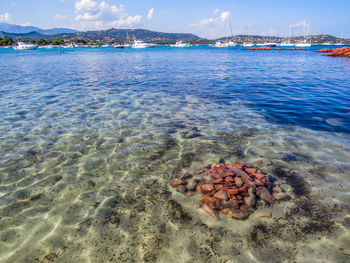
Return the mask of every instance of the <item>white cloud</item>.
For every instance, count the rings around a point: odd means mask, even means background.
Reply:
[[[154,12],[154,8],[151,8],[149,11],[148,16],[147,14],[147,18],[148,20],[152,19]]]
[[[8,13],[4,13],[6,14],[0,14],[0,22],[11,22],[11,15]]]
[[[198,23],[195,23],[189,25],[191,26],[201,26],[210,24],[215,23],[219,22],[218,21],[218,18],[210,18],[202,20]]]
[[[67,16],[66,15],[56,14],[54,17],[54,19],[58,20],[62,20],[67,19]]]
[[[92,0],[78,0],[75,5],[76,20],[82,22],[81,26],[88,28],[95,27],[95,28],[108,27],[118,27],[116,28],[125,27],[132,27],[141,24],[141,16],[137,15],[133,16],[129,16],[126,12],[123,5],[116,6],[114,5],[110,5],[104,1],[99,2]]]
[[[226,11],[225,11],[221,13],[221,20],[224,22],[229,18],[230,14],[230,12]]]
[[[220,22],[224,22],[229,18],[230,14],[231,13],[227,11],[223,11],[220,16],[221,17],[217,17],[219,16],[211,18],[201,20],[199,23],[190,24],[190,26],[198,27],[201,26],[212,24],[219,24]],[[218,10],[217,8],[214,12],[214,14],[216,10]]]
[[[299,21],[298,23],[290,25],[290,27],[293,27],[291,28],[295,27],[299,27],[306,26],[306,20],[301,20],[303,21]]]

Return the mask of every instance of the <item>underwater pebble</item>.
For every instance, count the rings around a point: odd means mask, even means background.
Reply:
[[[276,193],[281,193],[282,191],[281,187],[277,186],[276,185],[273,189],[273,192]]]
[[[278,193],[274,193],[273,195],[276,200],[281,201],[285,201],[290,199],[290,198],[286,193],[280,192]]]
[[[212,192],[210,191],[214,190],[214,185],[212,184],[203,184],[201,187],[201,189],[205,192]]]
[[[237,177],[235,177],[234,181],[236,186],[239,187],[241,187],[243,184],[243,182],[241,178]]]
[[[185,193],[187,189],[186,188],[184,185],[179,185],[176,189],[177,192],[181,193]]]
[[[184,185],[188,183],[184,180],[180,179],[175,181],[174,181],[169,184],[173,187],[176,187],[180,185]]]
[[[188,181],[187,186],[186,186],[189,191],[191,191],[195,190],[195,189],[197,185],[197,180],[195,179],[191,179],[189,180]]]
[[[218,192],[214,194],[214,197],[220,200],[222,200],[226,201],[228,198],[227,193],[225,191],[222,190],[218,191]]]

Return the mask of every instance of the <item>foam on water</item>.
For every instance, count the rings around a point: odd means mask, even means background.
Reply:
[[[38,76],[24,83],[12,82],[1,89],[0,103],[2,120],[0,124],[0,262],[218,262],[222,261],[231,262],[345,262],[349,260],[350,224],[349,189],[350,149],[349,134],[322,130],[313,130],[296,125],[283,125],[269,121],[269,116],[250,107],[240,100],[229,101],[194,92],[169,92],[151,86],[140,72],[129,73],[135,77],[129,89],[127,84],[130,77],[123,69],[110,79],[101,79],[104,74],[96,64],[96,53],[87,54],[85,63],[75,63],[84,68],[83,74],[63,78],[73,78],[69,83],[55,78],[51,83],[41,74],[43,81],[35,82]],[[199,208],[196,199],[183,196],[169,188],[168,183],[183,173],[222,159],[252,163],[291,186],[285,186],[292,200],[270,207],[263,207],[242,222],[223,217],[221,221],[215,222]],[[135,67],[142,67],[144,58],[152,61],[152,56],[135,53]],[[112,83],[116,78],[123,78],[123,87]],[[272,219],[258,217],[272,213]],[[156,67],[151,62],[150,73]],[[178,85],[172,78],[169,84]],[[144,84],[148,89],[136,88]],[[83,89],[77,83],[83,81]],[[224,96],[219,92],[212,96]]]

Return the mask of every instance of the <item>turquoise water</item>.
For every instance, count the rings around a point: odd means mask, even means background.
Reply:
[[[64,55],[57,50],[14,51],[0,48],[0,262],[170,262],[213,262],[348,262],[350,253],[350,210],[349,206],[350,130],[350,59],[325,57],[312,51],[254,51],[200,47],[181,49],[159,47],[145,50],[102,48],[89,48],[65,49]],[[259,214],[272,214],[272,219],[260,218],[257,212],[242,222],[223,217],[220,222],[214,222],[198,208],[195,199],[182,196],[168,187],[169,182],[183,173],[222,159],[228,161],[240,161],[254,163],[266,172],[287,183],[286,188],[293,199],[275,206],[260,209]]]

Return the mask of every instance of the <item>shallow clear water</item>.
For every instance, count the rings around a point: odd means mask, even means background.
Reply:
[[[14,51],[0,48],[0,262],[226,262],[347,262],[350,258],[350,173],[350,59],[325,57],[312,51],[252,51],[203,47],[181,49],[159,48],[143,50],[105,48],[64,50],[65,54],[59,54],[59,50]],[[222,159],[228,161],[241,161],[254,163],[267,173],[276,176],[291,187],[286,187],[293,200],[261,209],[242,222],[223,217],[220,222],[214,222],[197,206],[196,199],[182,196],[168,187],[169,182],[183,173]],[[258,217],[271,212],[272,219]]]

